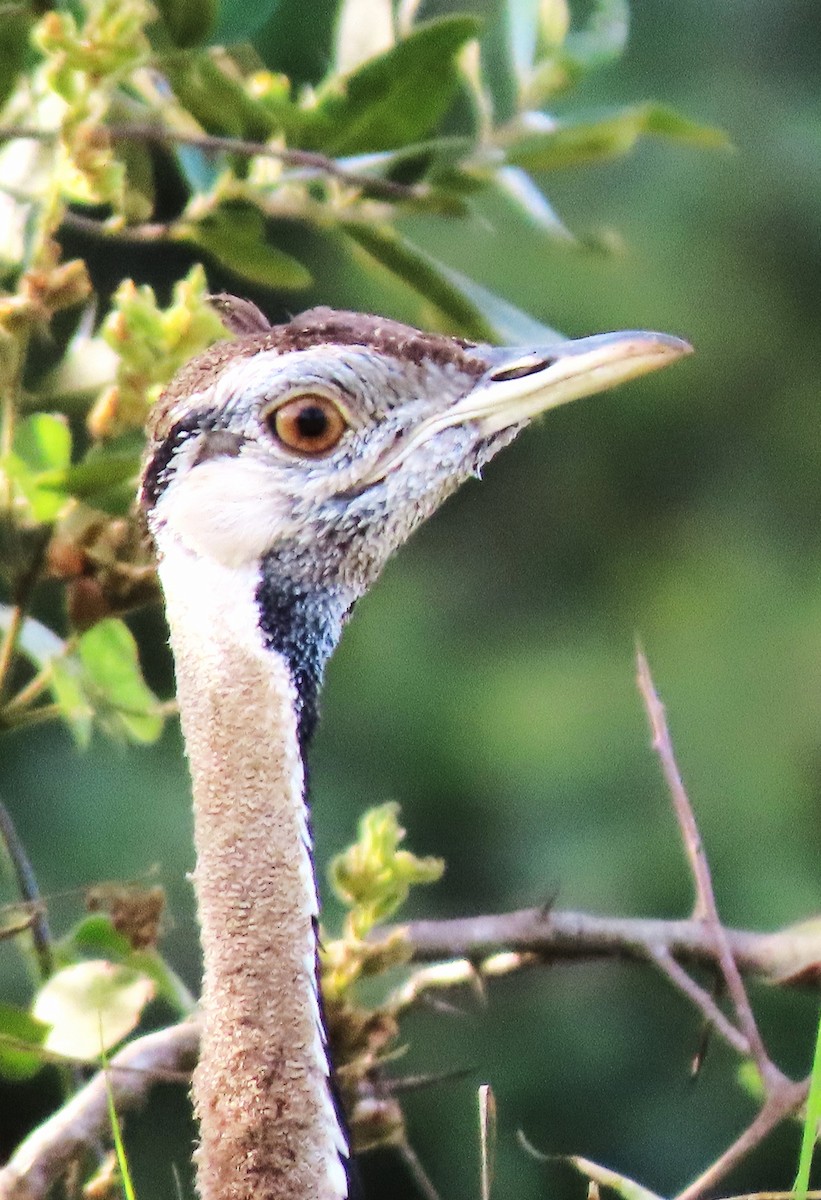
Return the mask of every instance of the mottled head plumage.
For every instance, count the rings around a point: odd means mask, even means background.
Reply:
[[[354,598],[369,586],[391,552],[459,486],[540,411],[660,366],[684,352],[685,343],[657,334],[607,335],[549,346],[506,350],[420,331],[385,318],[318,308],[273,327],[252,303],[223,296],[214,301],[236,340],[216,344],[184,367],[159,400],[149,422],[149,444],[141,495],[153,532],[175,537],[193,554],[213,557],[227,567],[239,567],[275,555],[292,576],[306,585],[340,588]],[[331,412],[340,432],[313,454],[310,440]]]

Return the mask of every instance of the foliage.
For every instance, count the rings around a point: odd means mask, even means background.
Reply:
[[[510,0],[496,29],[468,13],[394,22],[389,43],[363,53],[348,41],[356,27],[342,20],[335,61],[323,78],[299,85],[282,75],[264,40],[253,39],[265,15],[258,6],[202,4],[194,0],[91,0],[46,11],[20,0],[2,32],[4,62],[14,67],[0,82],[0,527],[5,605],[0,613],[0,728],[60,719],[82,747],[96,730],[139,744],[158,740],[167,711],[142,678],[137,643],[121,615],[156,595],[151,559],[132,505],[143,424],[150,405],[183,361],[225,333],[207,301],[206,263],[212,280],[264,295],[270,309],[291,308],[314,287],[317,261],[333,260],[339,276],[363,278],[376,306],[394,302],[420,322],[479,339],[555,336],[504,301],[439,263],[407,237],[399,222],[410,214],[455,223],[473,215],[479,197],[501,198],[544,235],[574,241],[531,175],[626,155],[646,135],[715,147],[723,137],[657,104],[632,105],[591,118],[543,111],[590,72],[618,56],[624,47],[628,14],[621,0],[598,0],[586,25],[574,29],[563,0],[537,4]],[[57,972],[40,986],[29,1011],[11,1007],[0,1014],[3,1032],[15,1043],[0,1059],[0,1071],[21,1078],[34,1069],[42,1052],[93,1058],[135,1029],[149,1000],[161,999],[179,1016],[191,1001],[152,943],[140,946],[108,916],[89,918],[61,944]],[[402,938],[364,940],[404,902],[410,885],[437,878],[441,864],[403,851],[395,808],[387,806],[364,818],[358,842],[334,863],[334,885],[348,907],[344,935],[324,952],[329,1019],[338,1044],[343,1089],[352,1097],[397,1035],[391,1003],[365,1008],[355,990],[361,979],[401,966],[408,952]],[[392,1099],[353,1118],[360,1145],[401,1137],[401,1113]],[[180,267],[168,294],[159,298],[149,283],[149,257],[159,249]],[[122,254],[138,265],[112,290],[107,274]],[[54,583],[61,585],[64,611],[54,616]],[[84,258],[64,256],[67,242],[84,246]]]

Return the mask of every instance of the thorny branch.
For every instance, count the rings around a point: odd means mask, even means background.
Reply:
[[[698,1200],[731,1172],[778,1124],[797,1113],[806,1099],[808,1082],[788,1080],[770,1059],[757,1028],[742,976],[779,986],[818,985],[821,960],[821,932],[813,922],[770,933],[725,928],[720,921],[707,862],[695,818],[678,770],[664,713],[643,654],[638,655],[638,684],[647,710],[656,750],[669,788],[695,885],[696,901],[693,916],[682,920],[607,917],[542,907],[449,920],[420,921],[374,931],[380,938],[402,932],[409,942],[415,970],[389,1001],[396,1014],[454,987],[483,988],[485,980],[558,961],[613,958],[653,963],[704,1017],[710,1026],[742,1057],[754,1060],[764,1084],[765,1100],[758,1114],[732,1145],[676,1198],[680,1200]],[[23,1142],[5,1168],[0,1168],[0,1200],[42,1200],[84,1150],[105,1137],[109,1123],[102,1072]],[[187,1078],[197,1053],[198,1029],[195,1020],[136,1039],[110,1061],[108,1072],[117,1110],[143,1104],[154,1080]],[[715,1000],[687,971],[693,967],[718,969],[735,1011],[735,1022],[723,1012]]]

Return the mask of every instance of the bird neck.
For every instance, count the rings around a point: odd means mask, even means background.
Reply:
[[[347,1194],[347,1177],[340,1158],[348,1153],[332,1094],[317,980],[317,902],[305,792],[304,749],[315,720],[317,694],[324,665],[341,630],[345,607],[341,596],[313,594],[285,581],[275,561],[234,570],[160,541],[160,574],[166,597],[183,731],[192,776],[197,860],[195,878],[204,957],[201,1055],[192,1086],[199,1123],[198,1184],[201,1200],[337,1200]]]
[[[342,628],[355,600],[354,595],[339,587],[311,582],[293,576],[288,569],[288,554],[281,549],[267,553],[261,560],[255,600],[259,615],[259,625],[266,648],[286,659],[292,679],[296,697],[299,741],[304,753],[315,729],[318,717],[318,699],[326,665],[341,636]]]

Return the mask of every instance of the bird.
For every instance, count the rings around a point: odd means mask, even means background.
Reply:
[[[645,331],[602,334],[544,345],[505,348],[424,332],[384,317],[317,308],[274,326],[252,302],[223,294],[212,300],[231,336],[186,363],[156,403],[150,416],[139,498],[155,546],[174,659],[181,724],[192,781],[196,859],[194,878],[203,952],[200,1059],[191,1084],[200,1137],[194,1157],[201,1200],[343,1200],[350,1192],[350,1156],[344,1121],[336,1103],[317,972],[319,914],[306,790],[306,754],[314,731],[324,670],[358,599],[371,587],[390,555],[456,490],[540,413],[663,367],[691,350],[682,339]]]

